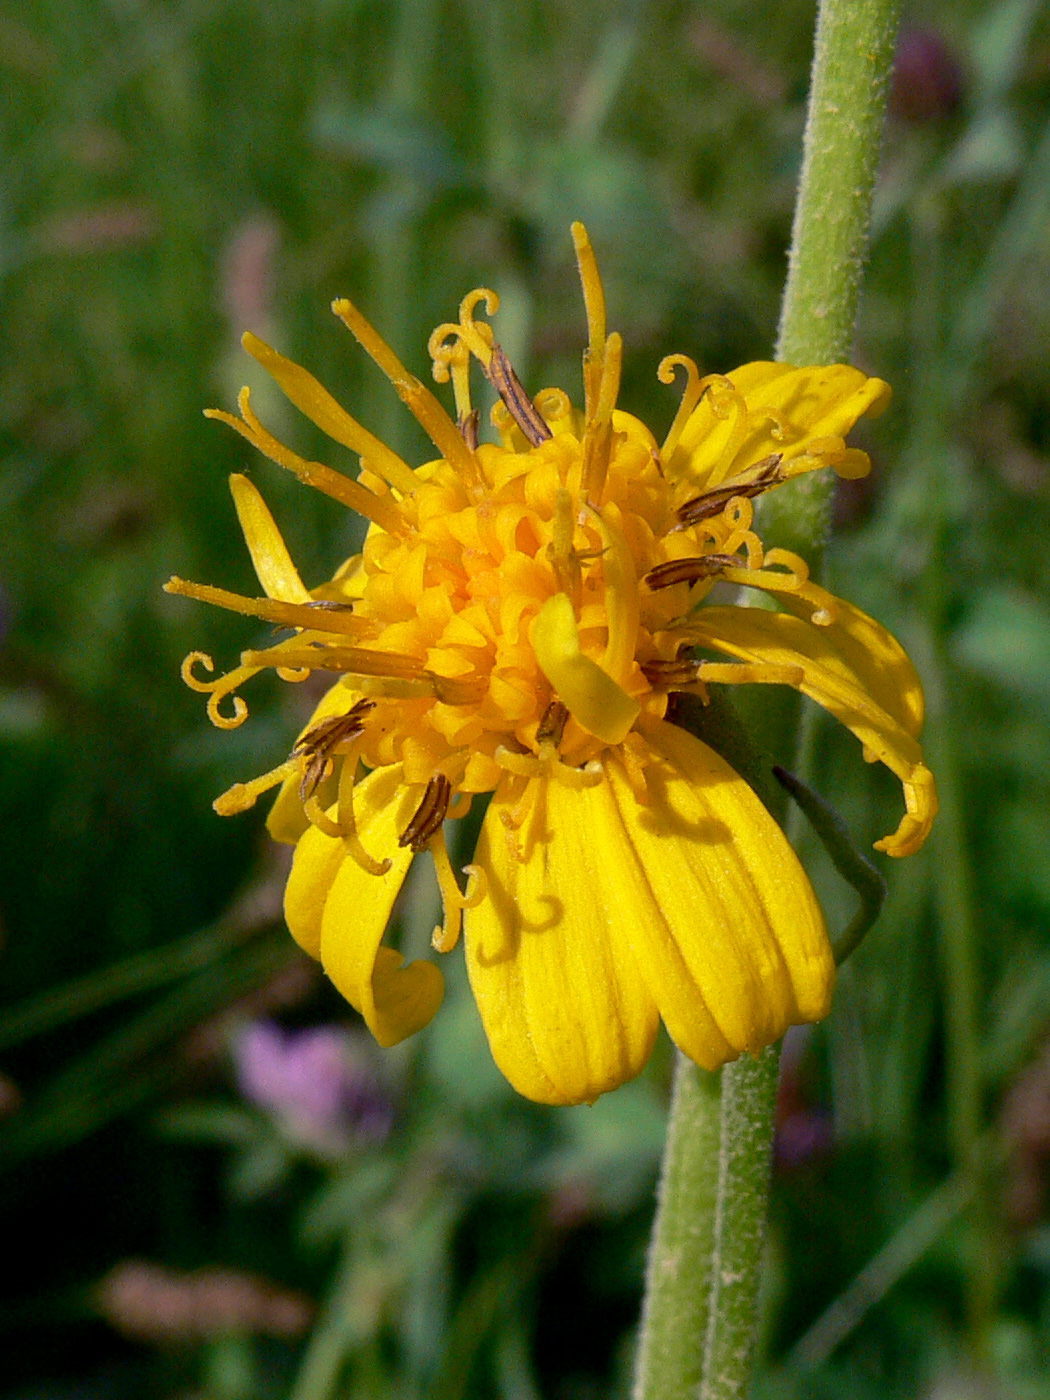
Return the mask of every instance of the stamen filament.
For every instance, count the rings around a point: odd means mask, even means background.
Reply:
[[[606,347],[606,312],[604,292],[593,249],[585,226],[577,220],[571,227],[584,300],[588,329],[588,347],[584,355],[585,411],[588,422],[597,415],[599,394],[604,373],[604,359]]]
[[[250,809],[261,795],[294,775],[298,767],[297,759],[290,759],[269,772],[259,776],[246,783],[237,782],[213,801],[213,809],[221,816],[234,815]]]
[[[415,658],[394,653],[360,648],[319,646],[290,652],[277,648],[242,653],[242,665],[258,668],[277,665],[306,666],[310,668],[395,679],[421,680],[421,663]]]
[[[337,807],[342,838],[349,853],[360,867],[373,876],[382,876],[390,869],[392,862],[389,857],[380,861],[373,857],[365,849],[357,833],[353,796],[358,760],[356,745],[343,759],[338,786]]]
[[[307,605],[266,598],[249,598],[213,586],[194,583],[174,576],[162,586],[166,592],[195,599],[245,615],[255,616],[278,625],[356,637],[360,637],[370,629],[367,620],[355,617],[351,613],[326,609],[314,609]]]
[[[622,337],[616,331],[608,337],[599,394],[594,417],[588,420],[584,435],[581,492],[587,505],[596,510],[600,507],[612,448],[612,416],[618,396],[622,365]]]
[[[355,420],[308,371],[282,355],[250,332],[245,332],[241,344],[273,377],[287,396],[298,408],[330,437],[368,460],[372,469],[403,494],[411,495],[419,483],[412,469],[390,448]]]
[[[250,389],[246,386],[239,392],[238,401],[242,420],[222,410],[209,409],[204,412],[205,417],[222,422],[231,427],[271,460],[297,477],[303,484],[318,490],[365,517],[391,533],[403,533],[407,525],[393,498],[378,496],[349,477],[321,463],[304,459],[276,439],[263,426],[250,407]]]
[[[481,474],[474,455],[467,446],[454,423],[433,393],[417,378],[408,371],[394,352],[348,299],[337,299],[332,304],[332,310],[347,327],[370,356],[389,378],[399,397],[430,437],[441,454],[467,483],[476,486],[481,484]]]
[[[674,381],[676,368],[685,368],[687,375],[687,380],[678,409],[659,453],[660,464],[666,469],[670,463],[686,423],[715,377],[711,376],[701,379],[697,365],[689,356],[674,353],[663,358],[658,367],[657,376],[661,383],[669,385]]]
[[[429,841],[429,847],[434,863],[443,905],[443,925],[435,927],[432,937],[432,945],[436,951],[444,953],[452,951],[458,942],[462,926],[462,914],[465,909],[477,907],[487,893],[487,876],[480,866],[472,865],[465,868],[472,879],[473,888],[465,895],[461,892],[449,858],[443,832],[440,826]]]

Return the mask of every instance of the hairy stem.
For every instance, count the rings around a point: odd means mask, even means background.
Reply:
[[[830,364],[850,359],[867,249],[873,188],[878,166],[886,102],[901,0],[826,0],[819,6],[809,104],[787,279],[775,358],[797,364]],[[826,540],[833,481],[829,473],[811,473],[766,496],[760,514],[764,538],[807,555],[815,566]]]
[[[667,1141],[658,1193],[658,1207],[648,1260],[640,1345],[633,1400],[696,1400],[702,1378],[703,1352],[693,1340],[705,1337],[708,1326],[708,1301],[716,1224],[720,1150],[720,1075],[706,1073],[678,1054]]]
[[[766,1226],[769,1171],[779,1054],[774,1046],[755,1058],[746,1057],[721,1071],[721,1093],[701,1092],[695,1070],[679,1068],[670,1118],[659,1205],[649,1262],[634,1400],[725,1400],[746,1395],[753,1370],[758,1292]],[[848,356],[857,311],[900,0],[820,0],[801,180],[776,358],[803,364],[831,363]],[[831,485],[812,473],[766,496],[760,518],[766,539],[798,551],[817,567],[826,538]],[[774,757],[791,766],[798,735],[799,711],[796,705],[783,714]],[[718,1132],[717,1164],[710,1141]]]

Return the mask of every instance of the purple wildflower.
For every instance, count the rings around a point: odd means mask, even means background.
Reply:
[[[391,1127],[392,1108],[353,1033],[334,1025],[287,1031],[272,1021],[249,1021],[234,1037],[232,1048],[238,1087],[248,1101],[272,1113],[289,1135],[305,1145],[328,1150],[344,1150],[351,1142],[384,1138]]]

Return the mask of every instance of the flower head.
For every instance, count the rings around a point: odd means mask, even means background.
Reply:
[[[477,309],[498,310],[496,294],[476,289],[429,341],[437,381],[453,383],[456,421],[346,300],[332,305],[436,444],[438,458],[414,469],[354,421],[307,371],[248,334],[243,343],[312,422],[363,459],[357,481],[286,449],[259,423],[243,390],[239,418],[214,412],[277,463],[371,521],[364,549],[318,588],[307,590],[258,491],[243,475],[230,478],[235,505],[266,598],[251,599],[173,578],[167,588],[294,629],[291,639],[251,652],[226,677],[205,679],[211,659],[193,652],[182,669],[219,727],[236,727],[248,713],[236,689],[265,666],[294,681],[320,669],[338,676],[283,764],[217,799],[221,814],[247,809],[268,788],[281,788],[268,819],[272,836],[297,845],[285,901],[288,925],[386,1046],[425,1026],[442,1000],[442,976],[432,961],[407,964],[380,940],[413,857],[431,851],[445,907],[433,946],[449,952],[464,928],[469,975],[496,1061],[517,1089],[540,1102],[588,1101],[641,1071],[662,1017],[674,1041],[699,1064],[712,1068],[827,1013],[834,971],[821,911],[791,847],[750,788],[712,749],[666,719],[671,694],[742,682],[790,684],[829,709],[902,781],[907,811],[897,831],[877,844],[894,856],[918,849],[933,817],[935,794],[916,741],[922,717],[922,688],[901,646],[872,619],[812,583],[800,557],[764,546],[753,528],[753,498],[798,474],[829,465],[846,477],[864,474],[868,458],[842,440],[859,416],[885,405],[887,385],[845,365],[806,369],[766,362],[703,378],[687,356],[668,356],[657,370],[663,383],[686,379],[681,405],[662,445],[637,418],[616,409],[623,344],[606,330],[603,293],[587,233],[573,226],[589,329],[582,411],[558,388],[529,397]],[[464,890],[448,858],[443,826],[492,793]],[[492,417],[500,444],[480,442],[468,371],[476,359],[500,397]],[[705,603],[716,580],[769,595],[781,610]],[[696,659],[696,648],[729,660]]]

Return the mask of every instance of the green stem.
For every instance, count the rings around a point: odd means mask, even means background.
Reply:
[[[640,1338],[634,1400],[725,1400],[746,1395],[753,1367],[759,1283],[765,1236],[769,1169],[779,1055],[771,1046],[755,1059],[746,1057],[722,1070],[720,1095],[702,1086],[697,1071],[680,1067],[670,1117],[659,1204],[650,1258]],[[801,178],[777,356],[801,364],[831,363],[848,356],[856,316],[900,0],[821,0]],[[831,485],[814,473],[767,495],[761,515],[763,534],[818,563],[826,537]],[[775,757],[790,766],[798,731],[798,708],[784,715],[785,729]],[[711,1147],[716,1101],[719,1107],[717,1169]]]
[[[882,129],[901,0],[823,0],[818,11],[812,80],[788,272],[775,358],[799,365],[830,364],[850,359],[868,240],[873,189],[880,154]],[[826,539],[834,480],[827,472],[808,474],[764,497],[759,515],[764,539],[805,554],[816,567]]]
[[[695,1400],[702,1379],[703,1355],[699,1341],[707,1334],[709,1285],[715,1239],[720,1153],[720,1076],[704,1072],[679,1053],[658,1196],[657,1214],[649,1253],[637,1369],[633,1400]]]
[[[776,358],[799,364],[832,363],[848,358],[854,333],[867,248],[872,196],[879,159],[886,100],[900,8],[899,0],[825,0],[819,7],[812,78],[802,164]]]
[[[710,1269],[711,1280],[700,1400],[742,1400],[749,1390],[756,1342],[758,1297],[765,1242],[773,1128],[779,1066],[779,1047],[769,1046],[756,1057],[745,1057],[723,1068],[716,1209]]]

